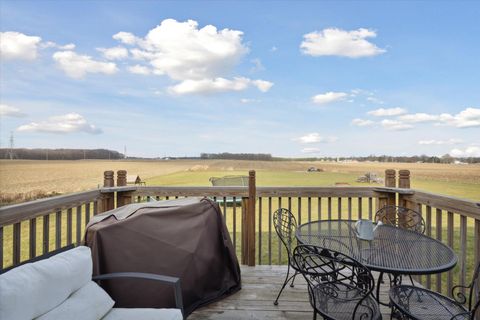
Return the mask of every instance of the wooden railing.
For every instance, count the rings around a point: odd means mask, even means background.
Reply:
[[[396,204],[416,209],[422,213],[426,222],[426,233],[444,242],[455,250],[460,260],[454,270],[442,275],[428,276],[420,279],[426,286],[446,293],[455,284],[467,284],[475,264],[480,260],[480,203],[416,190],[410,188],[410,176],[408,170],[400,170],[397,184],[395,170],[386,170],[385,188],[380,186],[356,187],[345,186],[333,187],[256,187],[255,171],[249,171],[249,187],[196,187],[126,186],[126,171],[119,170],[115,187],[113,171],[105,171],[104,187],[96,190],[49,198],[0,208],[0,269],[15,265],[39,255],[72,243],[80,243],[87,224],[92,215],[134,202],[161,200],[184,197],[209,197],[219,202],[233,242],[242,264],[252,265],[261,264],[285,264],[287,260],[286,253],[274,231],[272,216],[275,210],[282,207],[288,208],[295,214],[299,224],[320,219],[374,219],[376,210],[388,204]]]

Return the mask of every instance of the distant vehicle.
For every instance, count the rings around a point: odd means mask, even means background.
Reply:
[[[364,175],[357,178],[356,182],[367,183],[377,183],[381,184],[384,183],[384,179],[380,177],[377,176],[377,173],[373,172],[368,172],[364,174]]]
[[[320,168],[313,167],[309,167],[307,170],[307,172],[323,172],[324,170]]]

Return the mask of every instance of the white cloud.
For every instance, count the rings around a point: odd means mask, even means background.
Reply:
[[[257,99],[242,98],[241,100],[240,98],[240,102],[244,104],[259,102],[261,101]]]
[[[112,37],[125,44],[135,46],[129,50],[132,59],[143,61],[151,66],[149,71],[143,67],[134,66],[129,68],[130,73],[164,75],[178,82],[168,88],[168,92],[179,95],[184,94],[209,93],[244,90],[253,86],[264,92],[268,91],[274,83],[263,80],[256,80],[243,77],[236,77],[230,78],[234,68],[248,51],[248,47],[243,42],[243,32],[230,29],[218,29],[211,24],[200,28],[197,22],[193,20],[188,20],[184,22],[180,22],[173,19],[165,19],[156,27],[148,31],[145,37],[138,37],[128,32],[119,32]],[[259,59],[253,59],[254,67],[251,71],[257,71],[265,69]]]
[[[437,121],[439,120],[439,116],[425,113],[417,113],[413,114],[408,114],[400,116],[398,119],[405,122],[414,123]]]
[[[374,110],[368,111],[367,114],[379,117],[388,116],[395,116],[399,115],[404,114],[408,111],[407,110],[403,108],[395,107],[397,108],[390,108],[384,109],[386,108],[381,108]]]
[[[115,47],[109,48],[97,48],[98,51],[102,52],[105,58],[109,60],[119,60],[124,59],[128,57],[128,51],[126,48],[119,46]]]
[[[306,147],[308,148],[303,148],[301,151],[302,153],[309,154],[319,153],[320,152],[320,148],[312,147]]]
[[[22,112],[19,108],[11,106],[4,104],[0,104],[0,116],[5,117],[24,117],[27,115],[26,114]]]
[[[78,54],[72,51],[59,51],[54,53],[53,58],[57,63],[60,68],[69,76],[73,78],[78,79],[82,78],[88,73],[94,73],[113,74],[117,72],[118,70],[115,63],[111,62],[104,62],[93,60],[90,56]]]
[[[385,104],[383,103],[385,102],[380,99],[373,96],[370,96],[366,98],[367,101],[377,104]]]
[[[42,42],[39,46],[43,49],[50,48],[56,48],[62,50],[71,50],[75,49],[76,45],[72,43],[71,43],[64,45],[60,45],[56,43],[51,41],[46,41],[48,42]]]
[[[271,82],[260,80],[252,80],[247,78],[241,77],[234,78],[231,80],[219,77],[220,78],[195,80],[186,80],[168,88],[169,92],[176,95],[193,94],[203,94],[216,93],[230,91],[241,91],[246,89],[251,86],[257,87],[260,91],[265,92],[269,90],[273,84]]]
[[[338,138],[333,136],[326,137],[322,136],[318,133],[313,132],[315,133],[310,133],[305,135],[298,138],[295,138],[294,141],[298,141],[303,144],[320,143],[332,143],[338,140]]]
[[[480,127],[480,108],[466,108],[466,109],[457,114],[453,115],[445,113],[439,115],[440,123],[460,128],[476,127]]]
[[[254,58],[256,59],[252,59],[251,61],[254,66],[250,69],[250,73],[251,71],[252,73],[261,71],[265,70],[265,68],[262,63],[260,59],[258,58]]]
[[[127,32],[118,32],[118,33],[112,36],[112,38],[121,42],[122,43],[130,45],[134,45],[139,39],[131,33]]]
[[[71,113],[63,115],[52,117],[45,121],[39,122],[32,122],[28,124],[20,126],[16,129],[19,131],[34,132],[57,133],[59,134],[77,132],[83,132],[93,134],[98,134],[102,132],[99,128],[97,128],[92,124],[88,123],[85,118],[81,115],[77,113]]]
[[[274,52],[278,50],[279,49],[275,46],[272,46],[270,50],[272,52]]]
[[[436,114],[419,113],[402,115],[403,116],[398,117],[398,120],[409,123],[434,122],[439,125],[445,125],[459,128],[480,127],[480,108],[467,108],[458,113],[453,115],[448,113]]]
[[[375,124],[375,122],[370,120],[366,120],[357,118],[352,120],[352,124],[358,126],[363,127],[367,126],[371,126]]]
[[[319,32],[317,31],[303,35],[304,39],[300,46],[303,53],[313,56],[342,56],[352,58],[364,57],[369,56],[374,56],[386,52],[386,50],[379,48],[374,44],[365,39],[376,37],[376,32],[372,30],[361,28],[357,30],[347,31],[335,28],[328,28]]]
[[[248,49],[242,42],[243,32],[235,30],[226,29],[218,30],[214,25],[208,25],[202,28],[198,28],[198,23],[192,19],[185,22],[179,22],[173,19],[167,19],[162,21],[160,25],[149,31],[144,38],[138,38],[130,33],[120,32],[112,37],[126,44],[135,44],[139,47],[131,51],[135,58],[142,58],[147,60],[156,70],[158,74],[165,74],[175,80],[198,80],[219,77],[231,71]]]
[[[452,149],[449,154],[454,157],[480,157],[480,147],[476,146],[470,146],[463,150],[459,149]]]
[[[389,130],[399,131],[406,130],[413,128],[413,126],[409,124],[396,120],[385,119],[381,121],[381,125],[385,128]]]
[[[313,96],[312,99],[313,103],[322,105],[323,104],[328,104],[337,101],[344,100],[348,95],[347,93],[341,92],[326,92],[326,93]]]
[[[138,64],[133,66],[128,67],[128,71],[132,73],[137,74],[146,75],[151,74],[151,72],[149,68],[145,66],[139,65]]]
[[[38,47],[41,41],[41,38],[36,36],[29,36],[22,33],[9,31],[7,32],[0,32],[0,55],[2,59],[11,60],[17,59],[20,60],[33,60],[37,58],[37,53]]]
[[[450,145],[459,144],[463,142],[461,139],[455,139],[451,138],[453,139],[443,140],[434,140],[436,139],[428,140],[422,140],[418,141],[418,144],[423,145]]]

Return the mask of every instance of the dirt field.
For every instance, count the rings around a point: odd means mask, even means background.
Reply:
[[[137,174],[150,185],[209,185],[208,177],[212,176],[234,174],[246,174],[249,169],[257,169],[258,185],[333,185],[337,182],[346,182],[353,185],[361,185],[354,182],[356,177],[368,171],[374,171],[383,176],[385,169],[411,169],[412,181],[412,187],[473,199],[480,199],[480,165],[415,164],[403,163],[337,163],[286,161],[279,162],[220,160],[128,161],[100,161],[96,160],[76,161],[54,161],[0,160],[0,192],[4,194],[9,193],[23,193],[38,190],[50,192],[68,193],[96,188],[103,183],[103,171],[125,169],[130,174]],[[306,173],[306,169],[312,165],[326,171],[321,173]]]

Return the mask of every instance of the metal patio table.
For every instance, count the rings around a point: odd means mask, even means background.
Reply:
[[[440,273],[451,269],[457,264],[457,257],[453,250],[441,242],[420,233],[388,225],[378,225],[374,232],[374,239],[370,241],[358,238],[354,220],[320,220],[303,224],[298,227],[296,234],[297,240],[302,244],[309,244],[335,250],[352,257],[372,270],[393,275],[392,285],[398,284],[401,279],[401,275],[422,275]],[[377,281],[376,299],[379,303],[380,281]]]

